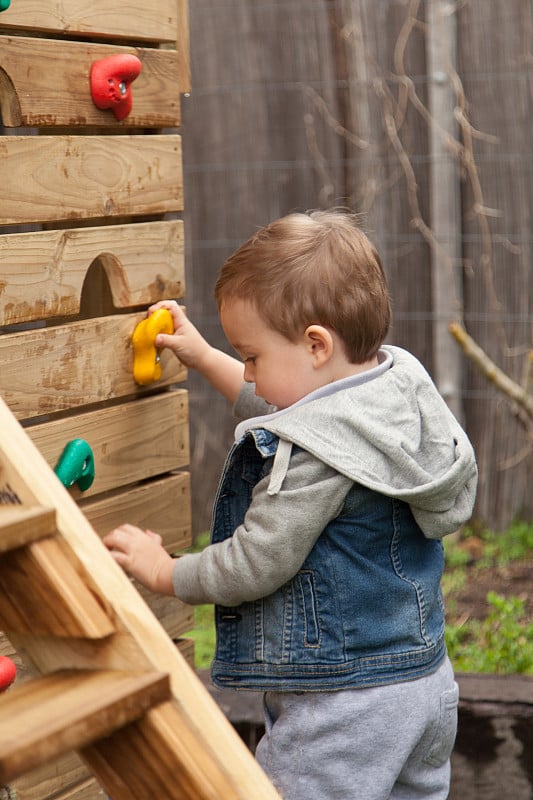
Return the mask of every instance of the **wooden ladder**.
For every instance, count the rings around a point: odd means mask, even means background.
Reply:
[[[5,404],[0,399],[0,625],[22,657],[34,666],[36,676],[12,688],[0,698],[0,784],[6,784],[28,771],[74,749],[113,800],[276,800],[280,798],[241,740],[123,572],[117,566],[95,532]]]

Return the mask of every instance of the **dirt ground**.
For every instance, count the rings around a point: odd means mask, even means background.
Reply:
[[[487,615],[489,608],[486,598],[488,592],[493,591],[505,597],[516,596],[527,601],[525,606],[529,620],[533,618],[533,558],[525,562],[513,562],[501,567],[494,567],[481,570],[476,569],[474,558],[471,564],[467,566],[467,577],[463,587],[454,598],[456,603],[456,609],[454,615],[457,619],[483,619]]]

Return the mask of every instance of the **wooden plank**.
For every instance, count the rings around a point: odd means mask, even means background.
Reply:
[[[136,48],[36,38],[0,36],[0,102],[3,125],[7,127],[28,126],[67,126],[71,128],[95,125],[101,128],[121,126],[146,128],[179,127],[181,121],[180,116],[179,65],[177,52],[170,49]],[[133,107],[126,119],[118,123],[112,111],[98,109],[91,98],[89,79],[92,64],[107,56],[128,53],[137,56],[142,64],[141,72],[132,85]]]
[[[152,0],[148,3],[143,0],[113,0],[112,4],[105,0],[93,0],[89,4],[83,0],[24,0],[23,4],[15,1],[0,15],[0,29],[33,30],[48,32],[66,33],[71,36],[108,37],[119,39],[149,40],[156,42],[175,42],[178,23],[178,18],[175,0]]]
[[[190,51],[189,18],[188,0],[177,0],[178,25],[177,28],[177,42],[176,46],[179,63],[179,85],[181,93],[187,93],[191,91]]]
[[[168,635],[174,640],[190,631],[194,628],[194,611],[192,607],[173,597],[158,595],[148,591],[138,583],[134,582],[134,584],[144,601],[145,601]]]
[[[49,537],[1,554],[0,559],[0,629],[9,632],[66,637],[104,638],[115,631],[104,598],[98,596],[84,575],[81,566],[59,537]]]
[[[89,267],[97,260],[103,263],[115,308],[127,308],[149,305],[159,300],[183,298],[185,288],[183,220],[153,222],[8,234],[0,235],[0,326],[59,316],[75,315],[79,312],[82,292]]]
[[[5,552],[49,535],[53,535],[56,531],[55,510],[34,506],[27,507],[15,505],[2,505],[0,500],[0,553]]]
[[[27,770],[41,765],[67,751],[76,750],[112,733],[145,714],[147,710],[168,699],[170,695],[169,676],[158,672],[78,671],[74,670],[60,672],[32,680],[12,690],[0,699],[0,782],[7,783]]]
[[[112,316],[69,323],[59,326],[8,334],[0,337],[0,394],[18,419],[26,419],[45,414],[139,394],[143,391],[133,379],[133,354],[131,336],[137,324],[147,317],[144,313]],[[170,350],[163,350],[160,355],[162,378],[143,388],[145,392],[183,381],[186,377],[186,370]],[[27,366],[23,371],[20,367],[21,362]]]
[[[10,782],[10,786],[16,793],[16,800],[43,800],[43,798],[52,798],[56,800],[106,800],[107,796],[99,787],[92,775],[76,753],[68,753],[37,768]]]
[[[188,547],[191,543],[190,475],[184,471],[160,479],[145,481],[141,484],[115,493],[100,499],[79,500],[81,509],[97,533],[102,536],[125,521],[144,529],[149,528],[160,534],[168,551],[173,553]]]
[[[190,666],[193,670],[195,665],[194,662],[194,640],[185,637],[174,641],[180,653]]]
[[[236,775],[234,780],[225,775],[220,765],[212,763],[203,749],[199,749],[194,736],[183,724],[182,712],[177,706],[170,703],[165,703],[150,711],[142,718],[128,727],[127,736],[121,736],[117,733],[83,750],[83,756],[114,800],[144,800],[148,797],[166,798],[170,800],[197,800],[201,798],[233,800],[243,796],[237,784],[241,776]],[[126,771],[128,775],[128,786],[124,787],[124,782],[117,778]],[[260,797],[261,788],[257,788],[247,799]]]
[[[221,787],[231,786],[230,793],[193,794],[196,800],[222,796],[242,800],[279,800],[279,796],[255,761],[252,755],[207,692],[122,571],[116,564],[72,498],[51,472],[44,458],[0,399],[0,486],[8,484],[21,503],[56,507],[59,534],[73,550],[94,582],[98,590],[112,605],[118,632],[104,641],[90,644],[83,640],[34,637],[10,637],[19,652],[25,652],[38,670],[44,672],[70,667],[130,669],[133,663],[136,669],[153,669],[169,673],[172,692],[176,700],[172,707],[179,715],[171,720],[178,725],[167,736],[178,738],[177,749],[182,738],[188,741],[189,758],[178,760],[179,771],[175,774],[172,792],[159,795],[171,799],[175,790],[179,789],[182,776],[186,781],[188,771],[203,770],[210,774],[212,768],[222,774]],[[157,796],[153,791],[141,797]]]
[[[111,407],[33,426],[27,429],[28,434],[53,469],[56,465],[66,444],[76,438],[83,438],[90,444],[94,455],[95,477],[93,485],[82,493],[75,484],[69,491],[73,498],[88,497],[184,467],[188,462],[188,398],[186,390],[176,390]]]
[[[155,214],[183,210],[183,191],[181,157],[181,136],[168,134],[142,137],[131,135],[117,137],[107,136],[5,136],[0,138],[0,224],[8,224],[96,218],[112,218],[118,216]]]

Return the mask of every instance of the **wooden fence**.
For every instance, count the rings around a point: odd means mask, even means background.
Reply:
[[[460,320],[496,363],[520,383],[525,356],[531,345],[532,150],[533,4],[530,0],[461,0],[329,0],[195,0],[190,9],[193,94],[183,103],[185,189],[186,264],[190,274],[187,304],[192,318],[214,344],[225,347],[212,296],[218,269],[230,252],[257,227],[288,211],[343,204],[365,214],[366,227],[383,256],[392,294],[395,320],[389,341],[411,349],[429,369],[452,407],[461,415],[476,449],[481,474],[476,516],[498,530],[515,517],[528,518],[533,508],[531,448],[525,428],[508,402],[467,363],[446,329],[450,319]],[[191,374],[193,514],[197,531],[207,529],[217,478],[234,427],[228,407],[199,379]]]

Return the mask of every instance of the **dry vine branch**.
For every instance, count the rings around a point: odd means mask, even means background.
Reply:
[[[484,351],[467,333],[461,325],[452,322],[449,326],[450,332],[462,349],[465,355],[493,385],[526,412],[529,419],[533,421],[533,396],[527,391],[527,387],[522,386],[515,382],[494,363]],[[533,351],[529,351],[527,358],[529,365],[533,359]]]

